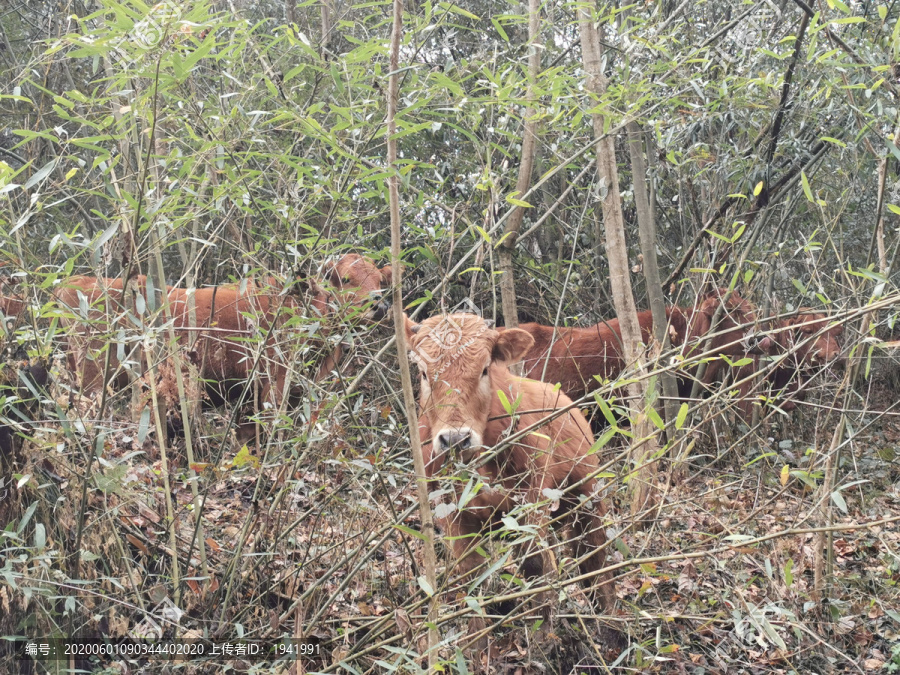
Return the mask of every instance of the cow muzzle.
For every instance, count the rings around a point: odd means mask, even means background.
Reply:
[[[444,429],[437,433],[434,440],[434,444],[438,451],[442,453],[454,450],[464,451],[481,444],[480,436],[470,428],[466,427],[456,429]]]
[[[770,336],[751,331],[745,334],[741,342],[742,347],[746,353],[755,354],[767,354],[771,353],[775,346],[775,342]]]
[[[844,367],[846,363],[846,356],[839,350],[820,349],[813,354],[811,359],[812,363],[818,366]]]
[[[385,318],[390,313],[391,303],[384,301],[379,301],[372,307],[371,314],[373,320],[379,321]]]
[[[380,290],[374,291],[369,294],[371,305],[368,314],[369,318],[374,321],[379,321],[383,319],[389,314],[391,307],[390,298]]]

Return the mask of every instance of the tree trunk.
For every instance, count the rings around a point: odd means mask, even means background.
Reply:
[[[535,105],[535,87],[540,68],[540,0],[529,0],[529,42],[530,46],[528,76],[528,86],[526,96],[528,104],[524,113],[524,128],[522,142],[522,153],[515,195],[520,198],[527,193],[530,187],[536,149],[537,123],[534,119],[536,114]],[[501,271],[501,301],[505,327],[514,328],[518,325],[517,317],[518,313],[514,279],[513,256],[518,235],[524,216],[524,206],[516,205],[506,225],[499,253],[499,259]],[[510,370],[516,375],[522,375],[522,364],[515,364]]]
[[[659,354],[666,351],[669,345],[665,307],[665,299],[663,294],[656,253],[656,228],[647,187],[647,168],[644,159],[644,134],[638,122],[630,122],[627,126],[639,235],[643,261],[642,265],[653,319],[653,336],[656,343],[653,350],[653,360],[658,359]],[[667,423],[671,423],[676,419],[678,408],[678,399],[677,383],[671,373],[665,371],[660,378],[664,401],[664,410]],[[669,428],[669,439],[674,442],[675,430],[674,425]]]
[[[321,52],[323,59],[327,59],[327,54],[331,39],[333,27],[332,12],[331,8],[332,0],[322,0],[321,7]]]
[[[597,145],[597,160],[603,213],[605,246],[610,272],[610,284],[613,302],[620,324],[625,362],[637,372],[643,368],[640,327],[630,281],[626,239],[615,153],[614,139],[604,133],[605,117],[600,113],[594,112],[592,118]],[[645,409],[645,385],[639,381],[627,386],[632,408],[632,427],[635,432],[630,460],[634,470],[629,481],[632,514],[637,514],[650,505],[655,473],[655,463],[646,461],[656,453],[656,442]],[[583,5],[579,7],[579,24],[586,79],[586,90],[598,100],[606,93],[607,82],[602,70],[599,36],[589,8]]]
[[[394,327],[405,409],[416,476],[416,481],[425,551],[425,581],[433,593],[428,611],[428,621],[432,625],[428,630],[428,652],[429,674],[436,673],[439,637],[436,625],[438,609],[438,600],[435,569],[436,559],[434,544],[435,532],[428,494],[428,485],[418,428],[418,418],[408,358],[401,288],[403,268],[400,261],[401,245],[401,229],[399,195],[399,176],[397,144],[393,137],[396,133],[396,117],[399,95],[399,53],[402,31],[402,0],[393,0],[393,20],[390,49],[390,73],[387,96],[387,156],[389,175],[388,180],[391,233],[392,294]]]

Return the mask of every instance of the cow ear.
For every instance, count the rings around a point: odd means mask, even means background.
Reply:
[[[391,265],[386,265],[379,270],[382,278],[383,283],[385,288],[390,288],[393,284],[393,270]]]
[[[325,292],[321,285],[315,277],[307,277],[303,278],[298,278],[295,285],[300,292],[306,292],[312,295],[317,296]]]
[[[534,346],[534,339],[530,333],[520,329],[507,329],[500,333],[494,345],[491,356],[492,360],[508,363],[514,363],[523,359],[529,351]]]
[[[418,332],[420,328],[420,324],[416,323],[406,315],[404,314],[405,327],[406,331],[406,336],[409,341],[413,341],[414,337]]]
[[[333,260],[328,260],[323,264],[320,272],[320,276],[334,286],[339,288],[341,285],[341,280],[338,271],[337,261]]]

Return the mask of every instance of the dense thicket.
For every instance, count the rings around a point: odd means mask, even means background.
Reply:
[[[900,668],[896,582],[898,578],[896,376],[892,358],[900,242],[899,6],[866,2],[711,2],[588,3],[601,35],[606,91],[599,99],[587,91],[576,2],[541,6],[541,69],[528,99],[528,7],[494,0],[411,2],[404,8],[396,166],[385,162],[390,5],[383,2],[180,2],[23,0],[0,11],[0,252],[5,293],[25,298],[29,309],[4,323],[7,399],[17,391],[16,369],[25,356],[50,367],[51,384],[17,465],[3,477],[0,635],[117,634],[160,616],[185,630],[230,635],[322,635],[347,670],[416,666],[417,642],[398,616],[419,616],[421,560],[410,503],[411,458],[389,326],[352,325],[323,340],[343,343],[349,356],[342,374],[317,383],[309,375],[320,343],[290,343],[303,402],[259,413],[264,428],[246,448],[234,440],[237,406],[200,410],[198,388],[176,389],[165,311],[152,299],[123,339],[159,356],[160,372],[132,362],[130,388],[101,399],[82,398],[64,353],[64,318],[50,291],[73,274],[114,277],[149,274],[151,288],[205,286],[272,274],[281,280],[315,278],[325,262],[358,251],[385,265],[390,245],[387,176],[399,170],[406,307],[424,316],[460,307],[503,322],[497,278],[503,227],[515,207],[526,208],[514,255],[518,319],[556,325],[588,325],[614,316],[600,205],[610,187],[597,176],[592,114],[601,112],[615,143],[637,307],[648,307],[626,123],[636,121],[643,136],[656,249],[667,304],[687,305],[711,287],[729,287],[756,304],[761,318],[810,306],[843,323],[847,368],[820,373],[804,406],[789,417],[770,404],[746,424],[729,406],[727,391],[666,418],[678,481],[663,463],[660,512],[612,519],[619,578],[623,665],[700,672]],[[565,621],[554,644],[529,642],[529,632],[497,629],[497,667],[561,671],[602,661],[592,618],[561,611]],[[533,107],[538,139],[530,192],[516,193],[526,109]],[[603,435],[609,460],[630,440],[626,423]],[[178,421],[167,444],[153,414],[167,404]],[[464,660],[447,622],[446,667],[463,670]],[[612,501],[629,477],[621,462],[609,462]],[[303,314],[289,328],[314,337],[321,321]],[[601,391],[604,415],[619,401],[609,386]],[[763,543],[753,539],[783,528],[792,534]],[[165,615],[163,598],[185,615]],[[178,407],[183,394],[197,407]]]

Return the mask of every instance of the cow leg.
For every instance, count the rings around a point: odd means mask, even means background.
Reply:
[[[451,539],[450,548],[452,559],[452,565],[459,574],[460,580],[466,583],[470,582],[474,571],[481,565],[484,559],[476,550],[482,542],[482,533],[484,522],[472,512],[464,510],[455,512],[453,516],[439,520],[440,526]],[[469,619],[467,629],[468,635],[474,635],[483,631],[486,625],[483,617],[476,615]],[[487,637],[481,637],[470,645],[469,650],[480,651],[487,647]]]
[[[577,559],[587,555],[588,557],[580,563],[581,574],[589,574],[600,570],[605,566],[607,540],[603,520],[602,506],[595,504],[593,511],[588,511],[585,506],[573,510],[570,517],[571,531],[572,555]],[[592,577],[587,586],[589,595],[593,601],[598,602],[604,611],[609,612],[614,608],[615,595],[611,572]]]
[[[537,506],[539,502],[545,499],[542,494],[546,472],[538,470],[527,492],[527,502],[533,506],[529,510],[526,522],[534,528],[535,534],[526,546],[526,550],[522,566],[523,574],[530,579],[538,578],[548,571],[555,569],[553,555],[546,545],[548,534],[548,529],[546,513],[547,505]],[[551,615],[553,595],[552,591],[545,591],[538,594],[535,599],[541,606],[541,613],[545,621],[549,621]],[[540,551],[534,551],[539,547]]]
[[[451,539],[450,544],[453,566],[458,573],[461,581],[467,583],[475,570],[484,562],[483,558],[476,550],[481,544],[483,539],[482,534],[484,521],[468,510],[456,511],[451,517],[442,520],[440,524]]]
[[[742,366],[738,368],[735,374],[735,380],[741,383],[738,387],[738,407],[742,416],[749,426],[752,422],[755,398],[754,393],[759,382],[759,377],[752,377],[757,373],[759,366],[759,356],[752,356],[753,363]]]

